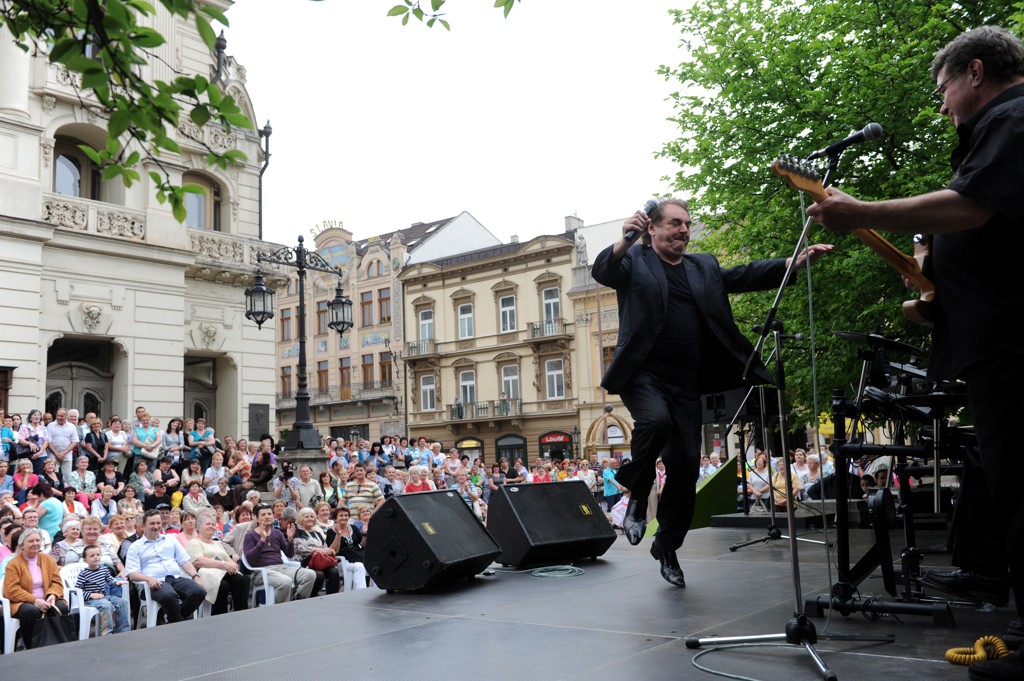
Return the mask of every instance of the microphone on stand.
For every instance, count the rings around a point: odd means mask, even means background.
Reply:
[[[649,199],[644,205],[642,209],[645,214],[649,215],[659,205],[656,199]],[[625,233],[623,238],[628,244],[632,244],[639,235],[639,231],[631,229]]]
[[[883,130],[881,125],[875,122],[871,122],[865,126],[862,130],[856,132],[843,139],[824,148],[814,152],[808,156],[807,160],[814,160],[828,156],[829,157],[838,155],[847,148],[865,141],[874,140],[881,138]]]

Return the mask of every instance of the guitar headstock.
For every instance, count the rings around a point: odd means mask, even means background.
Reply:
[[[820,201],[828,196],[822,185],[821,174],[811,161],[801,159],[790,154],[780,154],[771,165],[772,172],[786,180],[789,185],[798,190],[811,194],[815,201]]]

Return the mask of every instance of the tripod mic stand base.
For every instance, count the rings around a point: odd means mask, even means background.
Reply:
[[[782,642],[802,646],[812,659],[825,681],[837,681],[838,677],[828,667],[814,647],[819,637],[813,623],[805,614],[795,614],[785,627],[785,633],[761,635],[699,638],[687,638],[684,643],[688,649],[696,649],[705,646],[719,646],[749,643],[759,643]],[[895,640],[893,636],[877,637],[868,637],[856,635],[827,635],[822,637],[828,640],[849,640],[891,642]]]
[[[841,599],[834,597],[819,596],[805,600],[805,611],[814,617],[824,617],[824,610],[831,609],[845,616],[858,612],[882,615],[888,614],[932,617],[933,625],[953,628],[956,624],[952,608],[948,602],[919,603],[900,601],[864,598]]]

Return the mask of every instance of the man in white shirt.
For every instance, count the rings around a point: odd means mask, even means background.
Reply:
[[[206,597],[206,591],[201,585],[198,572],[182,545],[176,538],[161,533],[163,524],[159,510],[148,510],[143,515],[144,534],[129,546],[125,567],[129,577],[133,582],[145,582],[149,584],[152,598],[159,603],[169,623],[178,622],[191,617]]]
[[[65,480],[69,478],[71,473],[74,469],[74,463],[79,437],[77,426],[68,421],[68,411],[61,407],[57,412],[56,419],[47,426],[48,447],[55,458]]]

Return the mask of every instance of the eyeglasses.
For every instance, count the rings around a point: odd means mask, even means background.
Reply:
[[[940,103],[944,102],[946,92],[951,82],[964,73],[959,73],[948,77],[940,83],[937,86],[931,93],[933,97],[937,99]]]

